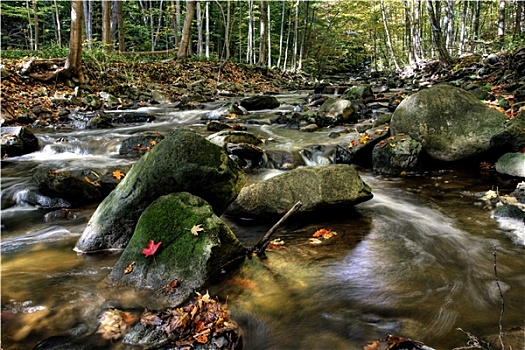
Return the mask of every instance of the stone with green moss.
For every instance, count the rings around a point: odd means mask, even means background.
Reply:
[[[124,248],[128,244],[140,215],[152,202],[163,195],[180,192],[189,192],[204,199],[210,204],[217,215],[221,214],[237,196],[245,182],[245,176],[237,164],[229,158],[225,150],[189,130],[180,129],[175,131],[142,156],[119,184],[103,201],[92,216],[74,250],[82,252]]]
[[[501,138],[501,134],[507,131],[517,133],[513,130],[507,130],[507,115],[486,106],[472,94],[460,88],[444,84],[440,84],[414,94],[402,101],[393,114],[391,122],[392,134],[403,133],[409,135],[414,139],[422,144],[423,148],[432,158],[443,161],[455,161],[469,158],[490,150],[494,145],[495,138]],[[515,133],[509,138],[518,137]]]
[[[142,214],[130,242],[113,268],[109,278],[114,284],[142,289],[148,289],[159,295],[159,299],[165,298],[170,304],[180,304],[198,291],[209,281],[219,277],[223,272],[236,267],[245,258],[246,250],[226,224],[214,214],[212,207],[205,200],[186,192],[163,196],[152,203]],[[146,257],[141,251],[147,247],[150,240],[161,243],[155,255]],[[176,279],[180,281],[179,286],[170,290],[163,288]],[[133,261],[132,272],[125,274],[125,270]],[[194,227],[203,228],[198,233],[191,232]]]

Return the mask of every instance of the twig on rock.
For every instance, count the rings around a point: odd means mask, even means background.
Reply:
[[[271,237],[280,226],[292,215],[302,207],[302,202],[298,201],[276,224],[272,227],[270,229],[263,237],[253,248],[248,251],[248,257],[252,258],[251,257],[254,253],[258,256],[261,257],[266,249],[270,241]]]
[[[502,322],[504,310],[504,302],[503,295],[498,279],[497,267],[496,252],[496,247],[494,244],[493,255],[493,263],[495,279],[498,290],[500,295],[501,305],[499,321],[499,339],[501,347],[501,350],[505,350],[505,346],[503,341],[503,337]]]

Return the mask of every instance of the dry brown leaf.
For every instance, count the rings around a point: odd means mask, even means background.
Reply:
[[[204,227],[203,229],[202,224],[197,224],[199,225],[195,225],[191,228],[191,232],[194,236],[198,236],[200,232],[205,232]]]
[[[119,180],[125,176],[125,175],[122,171],[118,170],[116,170],[112,172],[112,176],[118,180]]]

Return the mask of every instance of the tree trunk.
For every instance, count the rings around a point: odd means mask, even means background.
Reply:
[[[297,0],[295,7],[294,29],[293,47],[292,64],[292,70],[295,72],[297,68],[297,59],[299,40],[298,36],[299,18],[300,11],[299,10],[300,0]]]
[[[186,13],[184,22],[183,29],[182,37],[179,50],[178,51],[177,58],[183,60],[188,58],[188,52],[189,44],[191,37],[191,24],[195,13],[196,5],[196,1],[192,0],[187,0]]]
[[[500,0],[499,2],[498,21],[498,37],[502,39],[505,33],[505,11],[506,1],[504,0]]]
[[[92,47],[92,39],[93,41],[92,32],[92,0],[83,0],[83,11],[85,15],[84,18],[86,33],[86,39],[88,44],[88,48],[91,49]]]
[[[111,42],[111,1],[102,0],[102,32],[101,39],[103,46],[104,50],[110,52],[112,47]]]
[[[253,0],[248,0],[248,28],[247,45],[246,60],[247,64],[251,64],[250,65],[254,63],[253,56],[253,35],[254,37],[253,30]]]
[[[61,24],[59,14],[59,12],[57,0],[54,0],[55,14],[56,23],[57,29],[57,42],[59,47],[63,46],[62,45],[61,28]]]
[[[303,22],[303,27],[301,36],[301,40],[299,53],[298,66],[298,70],[302,70],[302,61],[305,49],[306,40],[307,28],[309,13],[309,1],[305,1],[305,12]]]
[[[259,52],[259,56],[258,65],[263,67],[266,63],[266,56],[267,34],[267,28],[268,24],[267,17],[267,9],[266,0],[261,0],[260,4],[261,8],[260,21],[260,35]]]
[[[387,44],[393,61],[396,68],[396,70],[400,70],[400,67],[397,61],[397,60],[393,47],[391,37],[387,23],[386,13],[384,5],[384,0],[380,0],[380,5],[382,18],[386,36],[387,38]]]
[[[230,0],[227,0],[227,11],[226,20],[225,35],[224,39],[225,51],[226,51],[224,60],[222,64],[221,63],[221,68],[229,61],[231,53],[230,50],[230,37],[231,15],[231,5]]]
[[[267,55],[268,59],[267,66],[271,68],[272,63],[271,56],[272,55],[271,50],[271,31],[270,33],[271,27],[271,9],[270,5],[271,1],[267,1],[267,24],[268,22],[267,29],[267,46],[268,44]]]
[[[123,16],[122,1],[120,0],[116,0],[115,4],[116,8],[117,17],[118,35],[118,48],[120,52],[124,52],[125,50],[125,36],[124,27]]]
[[[520,36],[522,31],[521,24],[523,13],[524,7],[524,3],[520,1],[517,1],[515,7],[516,5],[516,9],[515,13],[516,15],[514,28],[513,32],[513,36],[516,37]]]
[[[453,0],[447,0],[446,5],[446,14],[447,22],[446,20],[447,25],[446,32],[446,47],[447,47],[450,54],[452,54],[454,47],[454,7]]]
[[[32,4],[33,6],[33,11],[34,31],[34,45],[33,49],[36,51],[39,47],[39,22],[37,4],[37,0],[33,0]]]
[[[426,0],[428,14],[432,29],[432,34],[434,45],[437,47],[441,63],[442,62],[446,67],[452,63],[452,59],[446,49],[442,39],[441,30],[439,23],[435,15],[434,9],[431,0]]]
[[[278,69],[280,67],[282,54],[283,48],[284,28],[286,7],[286,0],[282,0],[282,4],[281,23],[280,31],[279,46],[279,53],[277,65]]]
[[[196,11],[197,31],[197,55],[202,57],[203,53],[203,37],[202,22],[202,18],[201,1],[196,1]]]
[[[209,1],[206,1],[205,4],[205,56],[209,61],[210,55],[210,16],[209,5]]]
[[[460,32],[458,46],[458,54],[460,57],[463,53],[463,52],[465,45],[465,38],[467,37],[466,32],[467,34],[467,17],[469,13],[470,6],[470,2],[463,2],[463,10],[461,19]]]
[[[30,14],[31,12],[29,4],[29,0],[26,0],[26,8],[28,24],[29,34],[29,45],[28,49],[31,50],[34,48],[34,44],[33,27],[31,18]]]
[[[69,51],[64,68],[69,76],[76,77],[82,82],[83,79],[82,72],[81,58],[82,46],[83,8],[82,0],[71,0],[71,25],[70,36]]]

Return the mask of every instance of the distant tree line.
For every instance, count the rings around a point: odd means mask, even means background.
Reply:
[[[489,50],[509,49],[525,42],[525,2],[518,0],[464,1],[403,0],[399,1],[381,0],[362,1],[342,0],[327,1],[289,0],[200,0],[73,0],[69,1],[47,0],[1,1],[1,50],[15,50],[36,51],[71,46],[72,7],[76,8],[76,18],[82,21],[76,28],[81,31],[81,49],[139,53],[164,52],[180,59],[195,58],[206,60],[230,60],[246,64],[273,67],[285,70],[305,70],[323,72],[352,69],[366,60],[370,60],[374,69],[396,68],[436,57],[447,65],[455,57],[471,52],[480,53]]]

